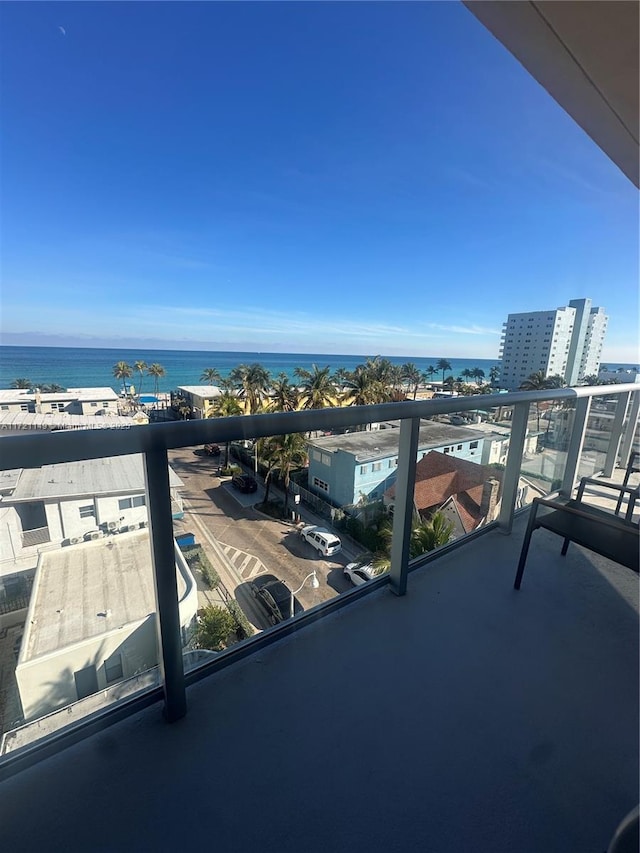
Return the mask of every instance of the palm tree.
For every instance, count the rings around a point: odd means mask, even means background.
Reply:
[[[132,377],[132,368],[126,361],[118,361],[113,368],[113,375],[117,380],[122,380],[123,384],[124,395],[127,396],[127,387],[126,380]]]
[[[401,366],[402,378],[407,382],[409,391],[413,390],[413,399],[415,400],[417,396],[417,391],[421,381],[421,374],[415,363],[409,362]]]
[[[44,393],[61,393],[65,391],[63,387],[56,383],[52,383],[50,384],[46,384],[41,386],[41,391]]]
[[[500,367],[494,365],[491,367],[489,372],[490,382],[492,386],[495,386],[500,376]]]
[[[341,367],[334,370],[333,381],[336,386],[338,390],[343,389],[349,379],[350,373],[346,368]]]
[[[465,369],[461,371],[461,376],[466,380],[470,380],[473,376],[473,371],[467,368],[465,368]]]
[[[269,458],[272,463],[270,471],[279,473],[283,482],[285,498],[283,512],[287,514],[289,494],[288,490],[292,471],[304,465],[307,459],[306,446],[306,439],[302,434],[290,433],[283,435],[275,436],[270,440]]]
[[[26,378],[17,378],[12,381],[11,386],[12,389],[31,389],[33,386],[32,382]]]
[[[214,368],[205,368],[200,376],[200,380],[205,382],[210,385],[213,385],[214,382],[219,383],[221,380],[221,376],[218,370]]]
[[[520,385],[520,390],[531,391],[539,391],[547,389],[549,386],[544,371],[540,370],[533,373]],[[540,432],[540,413],[538,400],[536,403],[537,431]]]
[[[240,364],[230,372],[230,379],[235,383],[246,399],[249,409],[249,414],[255,414],[260,410],[263,401],[266,397],[270,382],[270,374],[260,363],[254,363],[250,365]]]
[[[142,385],[143,381],[144,373],[147,369],[147,364],[142,360],[138,360],[134,362],[134,368],[140,375],[138,387],[138,397],[140,397],[142,390]]]
[[[366,405],[378,402],[381,393],[379,381],[362,365],[358,365],[352,373],[348,374],[344,384],[345,389],[341,397],[341,401],[348,404],[357,406]]]
[[[452,367],[449,361],[445,359],[439,359],[436,364],[436,370],[442,371],[442,382],[444,387],[445,375],[445,371],[451,371]]]
[[[207,417],[228,417],[242,415],[242,408],[236,395],[232,392],[228,390],[224,390],[220,395],[213,400],[212,406],[209,410]],[[229,442],[225,442],[225,468],[229,467]]]
[[[485,376],[485,371],[480,368],[476,367],[471,371],[471,375],[476,379],[476,385],[480,385],[481,381]]]
[[[450,541],[454,526],[441,511],[436,511],[431,516],[428,521],[418,525],[413,529],[412,533],[410,550],[413,557],[429,552],[448,543]]]
[[[409,549],[409,558],[413,559],[450,542],[454,526],[440,510],[436,510],[427,522],[413,518]],[[390,569],[390,556],[392,537],[392,526],[387,523],[380,530],[380,536],[383,542],[382,550],[376,554],[373,561],[374,568],[378,574]]]
[[[270,394],[271,398],[268,408],[270,412],[291,412],[297,410],[299,403],[299,397],[297,388],[290,384],[289,380],[286,374],[282,371],[276,379],[272,381],[271,390]]]
[[[163,366],[157,363],[153,363],[152,365],[147,368],[147,374],[154,377],[154,393],[157,397],[158,391],[159,379],[165,376],[166,372]]]
[[[301,368],[295,368],[294,373],[301,383],[300,399],[303,409],[319,409],[333,405],[337,394],[337,389],[331,378],[329,365],[321,369],[313,363],[311,372]]]
[[[425,384],[432,381],[433,376],[436,372],[436,368],[432,365],[429,365],[423,373],[423,377],[425,381]]]

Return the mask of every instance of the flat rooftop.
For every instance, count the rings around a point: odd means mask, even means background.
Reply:
[[[397,453],[399,444],[400,430],[395,428],[386,428],[381,430],[356,432],[340,435],[323,437],[309,440],[310,445],[329,452],[343,451],[354,455],[357,461],[362,461],[383,458]],[[485,434],[468,427],[461,427],[433,421],[421,421],[418,446],[419,450],[434,449],[445,445],[485,439]]]
[[[156,611],[149,533],[141,530],[41,554],[37,569],[19,662],[23,663],[122,626],[140,621]],[[183,597],[187,588],[181,573],[177,571],[179,599]]]
[[[145,480],[142,454],[129,454],[106,458],[48,465],[33,469],[23,469],[16,487],[10,497],[4,500],[8,503],[46,499],[67,498],[75,496],[122,495],[134,492],[145,492]],[[169,466],[169,488],[179,488],[184,484]]]
[[[219,396],[221,392],[220,388],[215,385],[192,385],[188,386],[178,386],[176,390],[186,392],[192,395],[199,396],[203,398],[210,398]]]
[[[43,392],[38,394],[39,398],[44,402],[83,400],[117,400],[119,395],[110,387],[91,387],[89,388],[70,388],[62,392]],[[35,389],[1,389],[0,394],[0,403],[36,401]]]

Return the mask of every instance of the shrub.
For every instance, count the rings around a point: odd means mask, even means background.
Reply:
[[[220,476],[232,476],[236,474],[242,473],[242,469],[237,465],[230,465],[227,467],[222,467],[220,470]]]
[[[252,627],[238,603],[235,599],[230,599],[227,603],[227,607],[234,621],[236,633],[239,639],[243,639],[252,636],[254,632]]]
[[[194,637],[194,645],[199,648],[217,651],[225,647],[231,634],[235,633],[236,627],[236,622],[229,610],[216,606],[207,606],[200,614]]]
[[[220,578],[201,546],[197,545],[183,551],[187,563],[192,571],[199,570],[204,580],[210,588],[216,588],[220,583]]]

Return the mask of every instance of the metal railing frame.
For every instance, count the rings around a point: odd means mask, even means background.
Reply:
[[[530,404],[542,401],[575,401],[576,413],[568,453],[562,492],[572,489],[578,466],[591,397],[605,394],[620,396],[626,410],[629,394],[632,400],[621,452],[626,453],[631,446],[640,406],[640,387],[631,384],[464,397],[396,403],[188,421],[156,423],[128,428],[28,434],[3,437],[0,469],[39,467],[43,465],[137,453],[144,454],[157,607],[161,673],[163,677],[164,715],[170,722],[181,718],[186,712],[185,686],[202,676],[184,673],[183,667],[175,567],[173,561],[173,539],[167,451],[200,444],[254,439],[274,435],[346,428],[369,423],[400,420],[397,499],[394,517],[391,569],[389,575],[359,587],[267,633],[248,640],[217,662],[203,666],[203,672],[212,672],[361,597],[388,584],[397,595],[406,594],[409,565],[409,542],[420,418],[479,409],[513,407],[512,431],[504,481],[499,526],[505,533],[511,530]],[[27,750],[0,760],[0,778],[51,752],[53,742],[70,743],[75,737],[64,731]],[[620,444],[623,427],[623,417],[615,419],[611,441]],[[129,714],[150,702],[149,697],[132,701]],[[105,720],[121,719],[125,712],[121,707],[118,712],[104,715]],[[94,718],[86,731],[96,731]],[[159,696],[154,690],[152,702]]]

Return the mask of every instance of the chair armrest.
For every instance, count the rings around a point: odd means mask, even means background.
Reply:
[[[540,505],[547,506],[558,511],[563,511],[576,516],[616,529],[623,529],[638,530],[637,525],[633,522],[621,519],[617,516],[612,515],[608,517],[606,512],[604,513],[598,512],[597,514],[587,509],[580,509],[575,506],[570,506],[566,504],[546,499],[535,498],[533,502],[534,505]]]
[[[587,484],[593,484],[604,488],[608,488],[621,493],[626,493],[630,495],[636,493],[638,487],[632,487],[616,484],[608,481],[595,478],[585,477],[581,478],[576,500],[581,501]]]

